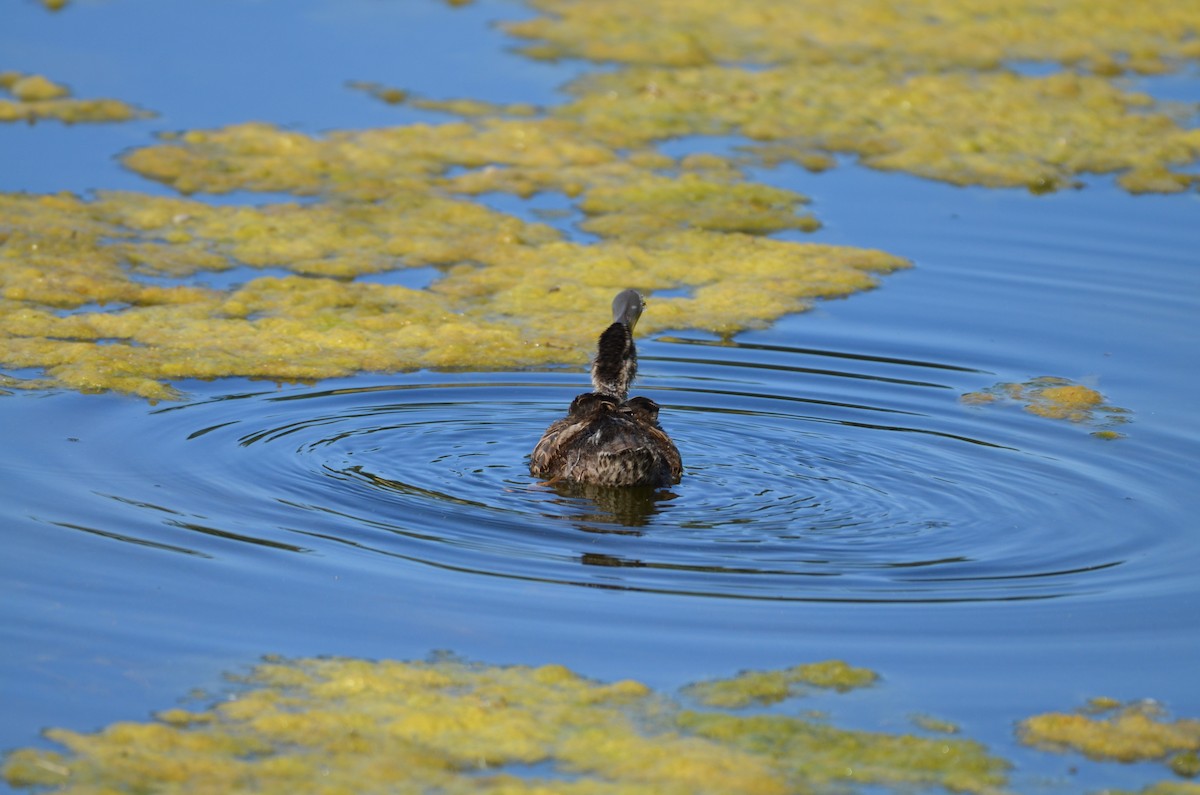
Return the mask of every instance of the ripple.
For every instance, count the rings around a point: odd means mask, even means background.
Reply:
[[[1132,582],[1133,535],[1123,520],[1135,521],[1114,473],[1081,457],[1096,448],[1035,417],[988,424],[956,398],[986,376],[970,367],[836,352],[673,339],[648,342],[642,389],[663,406],[662,421],[684,454],[684,481],[669,489],[611,489],[543,485],[527,474],[528,453],[541,432],[583,386],[578,374],[412,375],[407,383],[241,396],[161,409],[160,453],[208,463],[191,469],[185,488],[213,515],[212,493],[234,493],[224,516],[169,520],[175,527],[305,553],[363,555],[475,574],[615,589],[774,600],[854,602],[944,602],[1042,599],[1112,592]],[[687,355],[704,345],[701,359]],[[1136,521],[1148,520],[1141,504]]]

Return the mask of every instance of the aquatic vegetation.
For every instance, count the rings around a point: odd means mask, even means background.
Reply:
[[[1091,388],[1060,377],[1044,376],[1021,383],[1000,383],[981,391],[966,393],[960,398],[964,403],[972,405],[985,405],[1008,400],[1020,403],[1027,412],[1046,418],[1106,426],[1120,425],[1129,421],[1129,410],[1108,404],[1101,393]],[[1092,433],[1099,438],[1110,439],[1121,438],[1121,434],[1108,428]]]
[[[1200,783],[1176,781],[1163,781],[1139,790],[1137,795],[1200,795]],[[1103,790],[1102,795],[1136,795],[1126,791],[1110,790]]]
[[[691,227],[591,245],[567,242],[550,226],[528,223],[467,200],[415,188],[374,202],[338,197],[317,203],[227,206],[133,193],[100,193],[90,202],[71,195],[0,194],[0,366],[43,369],[46,378],[8,381],[8,387],[57,385],[85,391],[116,390],[161,400],[178,396],[168,380],[238,376],[287,381],[313,380],[365,371],[389,372],[428,367],[498,368],[586,361],[594,341],[594,327],[577,322],[581,313],[606,305],[615,287],[635,284],[647,293],[689,287],[687,296],[656,299],[647,331],[693,327],[728,333],[805,309],[812,299],[846,295],[875,285],[874,275],[907,266],[905,261],[882,252],[776,240]],[[378,272],[433,265],[444,275],[426,290],[361,281]],[[235,268],[246,276],[229,287],[207,284],[213,274]],[[324,178],[306,172],[315,189]],[[285,275],[257,275],[268,267]]]
[[[1108,77],[1127,71],[1154,74],[1200,55],[1200,11],[1160,0],[1150,8],[1116,2],[1009,3],[998,0],[925,0],[906,12],[876,0],[833,3],[754,0],[731,10],[714,0],[615,0],[601,4],[538,0],[543,16],[506,25],[508,32],[533,42],[522,51],[536,58],[580,57],[623,64],[625,68],[584,77],[571,88],[576,100],[552,111],[557,115],[583,121],[594,134],[616,145],[636,145],[680,135],[737,134],[766,143],[775,162],[793,148],[795,160],[811,162],[816,151],[853,153],[868,167],[904,171],[957,184],[1028,188],[1040,192],[1074,185],[1081,174],[1120,172],[1119,183],[1132,192],[1179,192],[1195,186],[1197,177],[1186,169],[1200,158],[1200,131],[1187,128],[1195,107],[1155,102],[1145,95],[1118,88]],[[1027,76],[1004,68],[1016,60],[1055,63],[1092,72]]]
[[[347,84],[350,88],[364,91],[380,101],[393,105],[404,104],[424,110],[436,111],[466,118],[477,117],[496,117],[509,116],[532,117],[539,113],[538,107],[528,103],[499,104],[476,99],[467,98],[440,100],[418,96],[406,90],[369,81],[352,81]]]
[[[13,99],[0,99],[0,122],[24,121],[29,122],[52,119],[68,123],[93,122],[118,122],[147,117],[153,115],[116,99],[77,99],[70,96],[70,89],[41,75],[7,71],[0,73],[0,89],[8,93]]]
[[[1120,69],[1153,73],[1163,70],[1165,61],[1200,57],[1200,10],[1167,1],[1133,6],[1120,0],[1062,0],[1050,4],[1033,0],[926,0],[901,6],[880,0],[853,0],[833,5],[815,0],[745,0],[733,8],[716,0],[609,0],[603,3],[582,3],[571,0],[532,0],[542,16],[504,26],[512,34],[533,41],[524,51],[540,58],[578,57],[597,61],[686,67],[712,63],[774,64],[801,61],[865,61],[884,53],[914,66],[994,68],[1011,59],[1078,64],[1102,73]]]
[[[1170,766],[1181,775],[1195,775],[1196,755],[1200,748],[1200,720],[1183,718],[1172,721],[1166,719],[1163,709],[1153,702],[1134,702],[1113,706],[1101,712],[1091,706],[1075,713],[1048,713],[1031,717],[1021,722],[1017,731],[1022,742],[1035,747],[1057,751],[1076,751],[1093,759],[1129,762],[1148,760],[1167,760]]]
[[[587,191],[579,203],[580,208],[592,217],[580,226],[587,231],[606,237],[645,237],[678,228],[694,228],[762,234],[789,229],[814,230],[820,225],[811,215],[797,215],[796,207],[808,199],[789,190],[757,184],[718,179],[693,173],[685,173],[676,178],[649,174],[622,184],[602,185]]]
[[[738,749],[754,754],[765,754],[775,760],[789,780],[802,782],[818,792],[844,790],[845,783],[907,785],[938,785],[955,792],[1000,792],[1006,782],[1007,762],[988,754],[981,744],[969,740],[923,737],[845,730],[780,715],[737,716],[710,712],[684,712],[678,722],[686,729],[706,739],[729,744]]]
[[[744,671],[733,677],[699,682],[684,688],[685,695],[703,705],[725,709],[741,708],[755,704],[771,704],[799,695],[812,688],[832,689],[841,692],[874,684],[879,676],[869,669],[853,667],[840,660],[830,660],[823,662],[799,665],[785,669],[765,671]]]
[[[961,730],[958,724],[944,719],[929,715],[921,714],[917,714],[912,716],[911,720],[914,725],[926,731],[942,734],[958,734]]]
[[[1074,185],[1081,174],[1123,172],[1118,181],[1130,191],[1182,191],[1194,184],[1193,175],[1169,170],[1194,164],[1200,156],[1200,131],[1186,129],[1145,95],[1120,90],[1104,77],[1066,73],[1034,78],[1009,72],[983,73],[955,71],[912,75],[887,62],[787,64],[764,70],[711,66],[668,69],[639,67],[585,77],[574,85],[575,101],[555,109],[555,114],[580,122],[612,145],[638,145],[679,135],[740,134],[767,144],[773,162],[785,158],[790,147],[800,163],[810,158],[813,150],[855,154],[867,167],[903,171],[960,185],[1028,188],[1039,193]]]
[[[1200,753],[1194,750],[1177,754],[1171,757],[1168,762],[1168,766],[1178,775],[1190,778],[1200,776]]]
[[[855,153],[865,164],[965,184],[1057,189],[1090,172],[1117,172],[1128,190],[1184,191],[1197,179],[1187,168],[1200,157],[1200,131],[1184,127],[1187,112],[1117,87],[1108,77],[1121,72],[1153,73],[1199,55],[1197,10],[1162,1],[1152,13],[1114,2],[1043,5],[989,0],[926,0],[921,13],[899,14],[875,0],[835,4],[752,0],[733,11],[713,0],[612,0],[603,4],[537,0],[538,17],[506,26],[532,57],[579,57],[621,65],[574,82],[569,101],[554,107],[425,98],[372,81],[349,84],[381,100],[450,113],[460,120],[312,135],[259,122],[172,133],[122,156],[125,167],[187,195],[254,191],[292,194],[305,202],[217,208],[198,201],[125,194],[0,197],[0,297],[4,302],[0,367],[42,369],[45,379],[9,379],[9,387],[53,384],[87,391],[113,389],[156,399],[176,397],[171,380],[241,376],[289,381],[430,367],[488,368],[583,363],[591,343],[574,317],[618,288],[635,284],[656,302],[647,332],[694,327],[728,335],[804,309],[812,299],[849,295],[908,262],[882,252],[769,239],[775,232],[816,229],[805,195],[746,179],[745,168],[794,161],[815,170],[834,166],[833,153]],[[577,228],[602,239],[592,246],[571,241],[554,228],[493,211],[474,199],[490,192],[563,195],[583,216]],[[1034,413],[1081,421],[1118,414],[1065,385],[1030,386],[1020,397]],[[15,97],[0,109],[30,119],[72,100],[63,87],[39,77],[5,72],[0,84]],[[654,147],[675,135],[738,133],[749,140],[734,156],[668,157]],[[371,275],[420,266],[435,266],[441,275],[423,291],[372,284]],[[1035,78],[1004,70],[1010,60],[1055,62],[1081,68]],[[244,276],[230,286],[212,276],[225,270]]]
[[[69,89],[63,85],[55,83],[41,75],[26,75],[9,72],[0,74],[0,83],[18,102],[40,102],[57,99],[69,95]]]
[[[851,785],[939,785],[957,792],[993,793],[1005,786],[1007,764],[971,741],[845,730],[784,715],[734,716],[718,712],[681,711],[673,700],[633,680],[605,683],[589,680],[559,665],[497,667],[445,658],[422,662],[335,659],[268,660],[242,679],[242,690],[204,710],[166,710],[149,722],[118,722],[91,734],[51,728],[46,736],[67,750],[20,749],[9,754],[2,773],[12,787],[49,787],[57,793],[208,791],[402,792],[729,793],[846,792]]]

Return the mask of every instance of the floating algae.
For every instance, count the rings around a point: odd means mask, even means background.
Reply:
[[[1007,764],[972,741],[844,730],[783,715],[737,717],[718,712],[681,711],[675,701],[635,681],[595,682],[558,665],[499,667],[446,659],[425,662],[302,659],[267,661],[245,678],[243,691],[205,711],[167,710],[148,723],[120,722],[92,734],[52,728],[46,735],[67,751],[23,749],[10,753],[2,771],[10,786],[51,788],[56,793],[215,791],[330,792],[681,793],[730,793],[846,792],[850,785],[922,785],[973,793],[996,793],[1005,785]]]
[[[8,93],[13,99],[0,98],[0,122],[32,121],[52,119],[68,123],[93,122],[118,122],[147,117],[153,115],[116,99],[73,99],[68,88],[41,75],[7,71],[0,73],[0,89]]]
[[[1101,430],[1094,431],[1092,435],[1104,439],[1115,439],[1123,436],[1110,428],[1130,421],[1127,409],[1108,404],[1102,394],[1091,388],[1060,377],[1044,376],[1021,383],[1000,383],[981,391],[966,393],[960,398],[964,403],[972,405],[985,405],[1007,400],[1019,402],[1027,412],[1046,418],[1104,426]]]
[[[1144,788],[1136,793],[1120,790],[1104,790],[1102,795],[1200,795],[1200,783],[1177,781],[1164,781]]]
[[[814,298],[842,296],[874,286],[874,275],[908,266],[906,261],[882,252],[775,240],[746,233],[812,226],[813,220],[796,212],[800,194],[735,182],[736,168],[718,157],[675,160],[649,152],[623,153],[574,137],[572,123],[553,120],[519,122],[490,120],[479,125],[458,123],[334,134],[320,139],[259,124],[187,134],[128,155],[128,164],[185,192],[248,189],[320,196],[313,203],[231,207],[132,193],[100,193],[91,202],[72,196],[0,195],[0,367],[43,369],[54,384],[89,391],[112,389],[161,400],[177,396],[166,380],[239,376],[291,381],[428,367],[497,368],[584,361],[594,339],[578,315],[604,305],[613,290],[633,283],[648,294],[687,287],[687,296],[656,299],[654,315],[642,324],[648,331],[693,327],[727,334],[804,310]],[[569,242],[554,228],[493,211],[468,199],[478,189],[569,189],[587,206],[589,228],[610,238],[592,246]],[[355,281],[370,274],[422,265],[438,267],[443,275],[424,291]],[[205,286],[205,274],[232,268],[274,268],[297,275],[254,278],[228,289]],[[454,167],[474,169],[451,179],[442,175]],[[669,210],[655,218],[656,202]]]
[[[347,86],[354,89],[364,91],[374,98],[391,105],[405,104],[418,109],[445,113],[466,118],[479,117],[499,117],[508,116],[529,117],[536,116],[539,112],[538,106],[527,103],[499,104],[476,99],[467,98],[440,100],[415,95],[406,90],[369,81],[350,81]]]
[[[575,318],[631,283],[656,300],[645,330],[698,328],[724,334],[768,324],[817,298],[849,295],[908,262],[885,253],[768,239],[774,232],[815,229],[804,195],[746,179],[745,168],[793,160],[815,170],[833,166],[832,153],[854,152],[867,164],[964,184],[1057,189],[1090,172],[1116,173],[1129,190],[1180,191],[1194,184],[1200,131],[1183,127],[1189,110],[1117,88],[1108,77],[1121,72],[1154,73],[1200,55],[1200,10],[1158,0],[1151,9],[1113,2],[928,0],[906,14],[876,0],[821,5],[813,0],[751,0],[733,9],[712,0],[614,0],[595,4],[538,0],[539,17],[507,26],[538,57],[581,57],[620,64],[574,82],[569,102],[548,108],[417,97],[370,81],[350,84],[390,103],[404,102],[461,116],[458,121],[310,135],[259,122],[176,133],[122,155],[124,166],[184,193],[277,192],[306,198],[305,203],[230,208],[134,194],[101,194],[92,202],[64,196],[0,196],[0,367],[42,369],[45,378],[7,381],[6,388],[58,385],[87,391],[111,389],[161,399],[177,396],[169,381],[230,376],[294,380],[431,367],[494,368],[582,362],[591,343]],[[577,228],[602,239],[592,246],[571,241],[554,228],[489,210],[473,198],[496,190],[519,196],[560,193],[584,216]],[[654,147],[674,136],[733,132],[753,139],[735,156],[668,157]],[[426,265],[441,274],[425,291],[366,284],[369,274]],[[71,101],[56,84],[6,72],[27,106]],[[1084,70],[1029,78],[1001,68],[1009,59],[1054,61]],[[217,289],[209,273],[274,268],[276,274]]]
[[[580,122],[613,145],[638,145],[675,136],[698,134],[740,134],[767,144],[769,156],[777,162],[791,146],[802,163],[815,150],[856,154],[867,167],[907,172],[960,185],[1028,188],[1038,193],[1074,185],[1081,174],[1121,172],[1120,183],[1131,191],[1177,192],[1190,188],[1195,176],[1169,168],[1185,168],[1200,159],[1200,131],[1186,129],[1145,95],[1118,90],[1107,78],[1067,73],[1035,78],[1002,71],[995,73],[952,72],[910,75],[887,63],[808,63],[762,70],[709,66],[674,69],[637,68],[586,77],[573,86],[577,100],[554,110],[560,116]]]
[[[798,665],[786,669],[763,671],[745,671],[731,678],[717,679],[696,683],[684,689],[686,695],[702,705],[726,709],[739,708],[757,704],[772,704],[803,693],[814,688],[830,689],[843,692],[873,684],[878,678],[876,673],[868,669],[850,666],[838,659],[823,662]]]
[[[917,727],[925,731],[940,734],[952,735],[960,733],[961,729],[959,725],[953,722],[938,717],[925,714],[916,714],[911,717],[911,722]]]
[[[523,52],[541,58],[579,57],[625,64],[625,68],[584,77],[571,88],[577,99],[553,112],[580,121],[612,143],[629,144],[693,134],[739,134],[767,143],[775,161],[793,147],[796,160],[812,159],[815,151],[853,153],[870,167],[908,172],[957,184],[1028,188],[1040,192],[1074,185],[1081,174],[1121,172],[1120,185],[1133,192],[1180,192],[1196,185],[1196,177],[1186,169],[1200,159],[1200,131],[1186,128],[1196,106],[1155,102],[1145,95],[1118,89],[1107,77],[1120,72],[1160,73],[1187,59],[1200,58],[1200,7],[1161,0],[1148,4],[1070,0],[1049,4],[1027,0],[927,0],[903,8],[876,0],[841,2],[752,0],[732,9],[716,0],[613,0],[603,3],[538,0],[543,16],[505,26],[510,33],[534,41]],[[1067,72],[1040,77],[1019,75],[1004,68],[1011,61],[1040,61],[1091,70],[1094,74]]]
[[[1196,776],[1200,771],[1197,755],[1200,750],[1200,720],[1192,719],[1167,720],[1163,709],[1153,702],[1138,702],[1118,704],[1100,712],[1093,708],[1086,708],[1074,713],[1048,713],[1031,717],[1021,722],[1018,731],[1019,737],[1025,744],[1055,751],[1077,751],[1092,759],[1131,762],[1147,760],[1165,760],[1178,775]]]
[[[712,63],[860,62],[885,55],[927,69],[950,67],[994,68],[1012,59],[1077,64],[1105,73],[1119,68],[1152,73],[1162,71],[1165,62],[1200,57],[1200,8],[1167,0],[1130,4],[1121,0],[928,0],[900,3],[889,0],[847,0],[835,4],[814,0],[744,0],[734,5],[718,0],[606,0],[600,4],[570,0],[534,0],[542,16],[504,26],[510,33],[534,41],[525,52],[543,58],[575,57],[632,64],[691,66]]]

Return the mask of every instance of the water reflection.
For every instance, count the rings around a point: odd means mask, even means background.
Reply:
[[[554,504],[563,510],[556,518],[573,524],[580,530],[588,533],[641,535],[639,528],[645,528],[659,511],[659,504],[677,498],[677,494],[669,489],[646,486],[623,488],[584,483],[561,483],[546,485],[563,499]]]

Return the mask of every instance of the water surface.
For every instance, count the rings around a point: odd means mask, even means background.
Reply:
[[[687,468],[679,486],[651,492],[582,492],[551,488],[528,476],[526,456],[541,432],[587,384],[583,367],[513,372],[372,374],[311,385],[185,381],[186,401],[154,406],[116,395],[18,394],[1,398],[0,504],[4,509],[0,748],[37,744],[40,727],[92,728],[168,706],[195,686],[220,688],[220,672],[245,667],[263,653],[418,658],[439,647],[491,662],[562,662],[592,677],[635,677],[661,688],[748,669],[837,657],[881,671],[885,687],[828,705],[845,724],[896,729],[912,711],[942,714],[1017,763],[1017,790],[1079,791],[1104,785],[1139,786],[1169,775],[1148,765],[1106,766],[1022,750],[1011,736],[1014,721],[1038,711],[1072,708],[1091,695],[1160,699],[1179,715],[1200,715],[1200,577],[1197,396],[1200,372],[1196,333],[1200,198],[1129,196],[1099,178],[1082,190],[1046,196],[952,187],[846,165],[820,176],[784,169],[755,175],[811,195],[825,228],[803,239],[885,249],[917,264],[873,291],[726,340],[686,330],[643,340],[639,392],[655,398]],[[29,70],[61,71],[61,60],[9,47],[16,35],[50,36],[62,50],[129,75],[130,95],[164,112],[163,119],[110,130],[0,128],[0,149],[29,148],[46,156],[69,139],[103,152],[48,168],[31,158],[7,158],[0,181],[5,191],[147,186],[108,163],[117,139],[143,143],[146,129],[270,118],[312,128],[404,122],[334,83],[326,106],[275,80],[274,106],[247,96],[219,58],[213,82],[194,89],[205,104],[171,103],[121,45],[122,24],[135,16],[142,32],[214,17],[176,3],[83,4],[54,19],[28,4],[0,43]],[[351,78],[377,79],[440,62],[438,94],[537,101],[574,68],[529,65],[509,54],[483,20],[520,9],[486,2],[459,12],[410,4],[312,4],[288,19],[296,36],[326,35],[324,57],[261,62],[267,72],[304,62],[309,85]],[[1090,436],[1091,427],[1039,418],[1012,406],[964,406],[962,393],[1048,374],[1092,385],[1133,415],[1116,442]],[[427,31],[452,45],[382,49],[380,14],[397,29]],[[461,68],[465,46],[489,49],[491,78]],[[222,12],[248,25],[274,5],[225,3]],[[110,33],[99,45],[76,37],[100,21]]]

